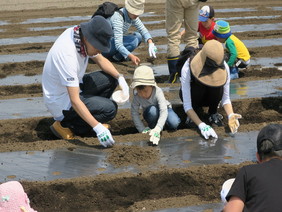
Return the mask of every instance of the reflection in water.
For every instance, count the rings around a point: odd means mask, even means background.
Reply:
[[[108,153],[102,149],[93,146],[81,147],[86,145],[81,142],[81,146],[77,145],[78,148],[70,150],[65,149],[40,151],[34,151],[32,155],[24,151],[18,152],[14,152],[0,153],[1,162],[0,171],[0,179],[7,180],[7,176],[15,176],[15,180],[50,180],[83,176],[89,176],[110,173],[131,172],[136,173],[140,172],[139,168],[134,164],[124,167],[115,167],[107,162]],[[258,132],[249,132],[247,133],[238,133],[233,137],[228,137],[220,138],[216,141],[204,140],[199,136],[193,137],[181,137],[166,139],[162,139],[158,147],[160,154],[160,160],[146,167],[142,167],[142,171],[156,169],[163,166],[171,168],[185,167],[205,164],[238,163],[255,160],[255,138]],[[123,144],[124,145],[147,147],[147,141],[142,141],[138,142],[131,142]]]

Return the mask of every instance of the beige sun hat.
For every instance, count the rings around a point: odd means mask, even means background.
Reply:
[[[224,51],[223,47],[221,43],[215,40],[210,40],[203,46],[202,50],[197,53],[192,60],[190,64],[191,72],[196,79],[205,85],[213,87],[218,87],[222,86],[226,83],[227,79],[227,73],[225,69],[224,63]]]
[[[132,84],[129,86],[134,89],[137,86],[141,85],[145,85],[156,86],[155,78],[154,76],[153,69],[151,67],[142,65],[136,68],[134,72]]]
[[[145,0],[125,0],[125,7],[127,11],[134,15],[137,15],[138,16],[144,13],[144,8]]]

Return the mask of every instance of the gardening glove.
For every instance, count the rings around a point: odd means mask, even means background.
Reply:
[[[154,43],[149,43],[149,56],[152,57],[156,58],[157,48]]]
[[[103,145],[105,147],[109,147],[113,146],[115,142],[109,130],[100,123],[96,125],[93,129],[96,133],[101,145]]]
[[[150,131],[149,135],[152,137],[150,137],[150,141],[151,143],[152,141],[153,145],[158,145],[160,138],[160,134],[161,130],[160,127],[156,126],[155,128]]]
[[[146,127],[142,132],[142,134],[146,134],[150,132],[152,130],[148,127]]]
[[[236,133],[240,125],[238,119],[242,118],[242,116],[240,114],[232,113],[228,115],[228,124],[231,131],[231,133],[234,133],[232,134]]]
[[[124,77],[122,76],[124,75],[119,75],[118,80],[119,85],[121,88],[123,92],[124,96],[127,96],[125,97],[129,96],[129,88],[127,83]]]
[[[199,124],[198,127],[200,129],[201,133],[205,139],[209,139],[210,136],[214,138],[218,138],[217,134],[215,132],[211,126],[207,125],[203,122]]]

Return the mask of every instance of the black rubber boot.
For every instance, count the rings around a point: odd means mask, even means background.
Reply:
[[[179,57],[170,57],[166,59],[168,60],[167,61],[170,75],[168,80],[167,83],[175,83],[179,82],[179,77],[177,72],[176,65],[178,58]]]

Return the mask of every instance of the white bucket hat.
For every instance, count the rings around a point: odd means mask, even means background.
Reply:
[[[125,0],[125,7],[127,11],[134,15],[137,15],[138,16],[144,13],[144,8],[145,0]]]
[[[136,86],[143,85],[156,86],[155,78],[154,76],[153,69],[151,67],[142,65],[144,66],[140,66],[135,69],[133,77],[133,81],[130,87],[134,89]]]

